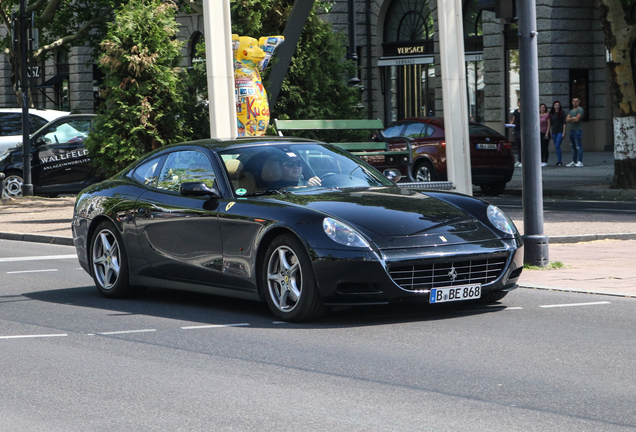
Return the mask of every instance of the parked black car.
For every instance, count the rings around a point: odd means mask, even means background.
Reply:
[[[147,286],[198,291],[266,302],[273,313],[282,320],[297,321],[319,318],[328,306],[421,300],[425,302],[472,301],[495,302],[515,288],[523,267],[523,244],[515,225],[501,210],[481,200],[457,193],[401,189],[371,166],[334,145],[292,138],[263,137],[227,141],[203,140],[164,147],[145,156],[128,169],[103,182],[88,187],[77,197],[72,224],[74,242],[81,266],[93,277],[98,290],[107,297],[118,298],[135,294]]]
[[[92,128],[95,115],[89,113],[64,116],[50,122],[31,135],[31,169],[34,194],[40,196],[55,196],[68,193],[78,193],[87,186],[100,180],[100,176],[90,164],[88,152],[83,142]],[[2,197],[18,197],[22,196],[23,174],[23,145],[5,151],[0,156],[0,171],[6,175]]]

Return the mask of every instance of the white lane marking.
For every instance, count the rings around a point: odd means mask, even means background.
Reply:
[[[214,325],[191,326],[182,327],[180,328],[186,330],[193,329],[197,329],[218,328],[232,327],[245,326],[249,326],[249,323],[240,323],[236,324],[232,324]]]
[[[507,307],[503,310],[521,310],[524,308],[522,307]]]
[[[31,270],[19,271],[15,271],[5,272],[8,274],[30,273],[43,272],[56,272],[59,270],[55,269],[44,269],[42,270]]]
[[[7,336],[0,336],[0,339],[13,339],[32,338],[39,338],[60,337],[66,337],[69,335],[65,334],[45,334],[41,335],[27,335]]]
[[[137,333],[150,332],[154,332],[157,330],[155,329],[143,329],[139,330],[128,330],[122,331],[104,332],[98,333],[96,334],[103,335],[111,335],[122,334]]]
[[[49,260],[64,259],[77,259],[77,254],[70,254],[68,255],[64,255],[42,256],[18,257],[0,258],[0,262],[8,262],[29,261]]]
[[[612,304],[608,301],[603,301],[599,302],[578,303],[569,304],[565,304],[547,305],[543,305],[539,307],[543,308],[566,307],[580,306],[597,305],[608,304]]]
[[[280,321],[275,321],[273,322],[271,323],[276,325],[279,324],[288,324],[288,322]]]

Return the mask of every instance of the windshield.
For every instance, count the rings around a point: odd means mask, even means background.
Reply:
[[[234,193],[239,196],[243,196],[291,191],[357,187],[393,186],[393,184],[374,168],[363,162],[358,161],[349,153],[338,148],[316,144],[287,144],[281,144],[248,146],[218,151],[224,163],[228,176],[232,182]]]

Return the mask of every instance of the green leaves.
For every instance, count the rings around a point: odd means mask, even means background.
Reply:
[[[184,87],[180,79],[181,43],[173,37],[178,33],[175,18],[176,7],[172,3],[159,0],[132,0],[116,11],[115,21],[109,24],[106,38],[100,45],[103,51],[98,64],[106,76],[102,93],[105,100],[97,119],[95,131],[90,134],[87,144],[92,159],[96,165],[111,174],[118,172],[147,152],[169,144],[185,140],[189,135],[189,131],[180,118],[183,108]]]

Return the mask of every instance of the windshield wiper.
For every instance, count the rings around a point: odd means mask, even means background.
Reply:
[[[270,189],[272,190],[256,191],[254,192],[243,196],[254,196],[273,195],[277,194],[280,195],[284,195],[284,192],[281,191],[276,189]]]

